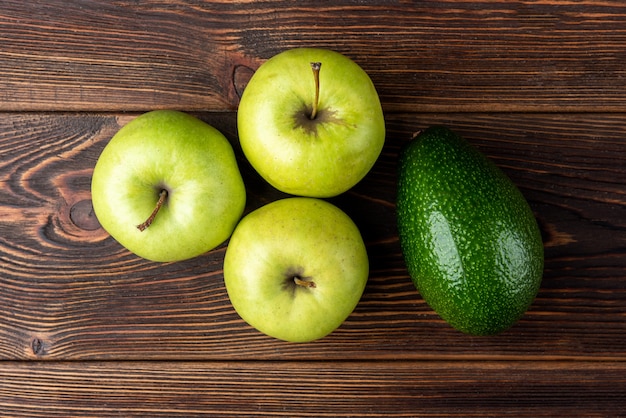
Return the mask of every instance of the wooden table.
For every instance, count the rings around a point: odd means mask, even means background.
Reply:
[[[626,409],[626,4],[621,1],[368,1],[269,2],[181,0],[146,1],[52,0],[3,0],[0,15],[0,415],[30,417],[103,416],[143,417],[244,416],[549,416],[624,416]],[[235,146],[248,189],[248,211],[283,196],[262,182],[246,162],[237,144],[236,113],[239,97],[253,71],[267,58],[285,49],[302,46],[327,47],[349,55],[369,73],[380,93],[387,121],[387,143],[373,171],[350,192],[330,200],[345,210],[361,228],[372,261],[368,285],[358,308],[334,334],[313,343],[291,344],[268,338],[246,325],[232,309],[223,284],[222,267],[225,246],[190,261],[164,264],[148,262],[128,253],[101,229],[90,208],[90,178],[97,157],[115,132],[136,115],[152,109],[171,108],[190,112],[221,130]],[[519,187],[536,213],[544,237],[546,260],[542,288],[528,313],[511,329],[494,337],[471,337],[451,329],[425,303],[411,283],[400,253],[395,223],[395,189],[398,152],[416,130],[440,123],[457,130],[497,163]]]

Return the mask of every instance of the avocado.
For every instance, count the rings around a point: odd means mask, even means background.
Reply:
[[[511,327],[526,311],[535,299],[541,284],[544,261],[542,237],[535,217],[525,198],[511,180],[490,160],[460,136],[445,126],[433,126],[416,135],[401,151],[399,163],[397,205],[397,220],[401,249],[410,277],[423,298],[434,311],[454,328],[471,335],[495,335]]]

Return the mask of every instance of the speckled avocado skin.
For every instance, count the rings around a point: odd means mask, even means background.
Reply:
[[[410,276],[425,301],[445,320],[456,329],[471,335],[492,335],[502,332],[514,324],[527,310],[535,298],[541,283],[544,262],[542,238],[535,218],[526,200],[509,178],[492,162],[453,131],[443,126],[434,126],[420,133],[402,151],[399,162],[397,207],[398,227],[401,246]]]

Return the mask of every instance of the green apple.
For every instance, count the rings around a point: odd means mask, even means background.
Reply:
[[[369,274],[368,258],[365,246],[357,226],[342,210],[328,202],[316,198],[292,197],[270,203],[250,213],[243,218],[233,233],[226,251],[224,263],[224,279],[228,295],[235,310],[246,322],[261,332],[278,339],[293,342],[305,342],[322,338],[340,326],[356,307],[363,293]]]
[[[137,255],[153,261],[176,261],[191,258],[209,251],[228,239],[243,214],[246,198],[245,188],[231,144],[218,130],[191,115],[177,111],[157,110],[140,115],[120,129],[103,150],[95,166],[92,179],[92,200],[95,213],[102,227],[123,246]]]
[[[330,50],[311,48],[298,48],[282,52],[262,64],[254,74],[245,88],[238,109],[238,129],[240,142],[245,156],[254,168],[266,181],[279,190],[294,195],[314,197],[330,197],[345,192],[361,180],[371,169],[381,152],[385,138],[385,123],[378,94],[369,76],[360,66],[344,55]]]

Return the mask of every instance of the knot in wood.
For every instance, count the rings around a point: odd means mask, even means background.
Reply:
[[[70,219],[73,224],[82,229],[90,231],[98,229],[101,227],[99,222],[94,212],[91,200],[82,200],[74,204],[70,209]]]
[[[44,354],[45,352],[45,348],[44,341],[37,337],[34,337],[31,341],[30,348],[31,346],[32,353],[36,356],[40,356]]]

